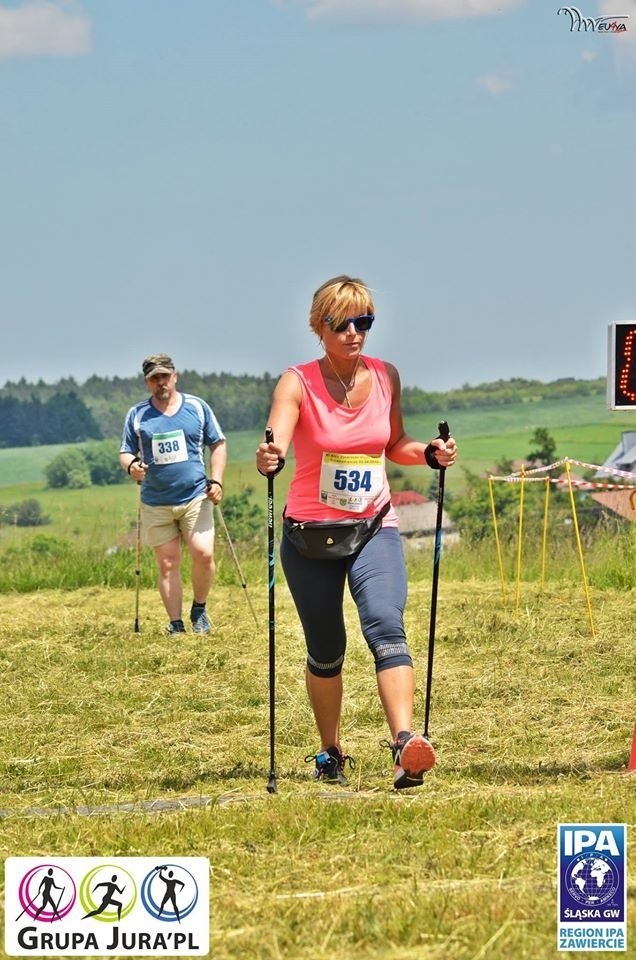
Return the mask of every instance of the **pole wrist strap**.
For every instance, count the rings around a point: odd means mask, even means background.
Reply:
[[[437,449],[436,447],[429,443],[424,450],[424,457],[428,466],[432,469],[437,470],[441,469],[440,465],[437,460],[435,453]]]

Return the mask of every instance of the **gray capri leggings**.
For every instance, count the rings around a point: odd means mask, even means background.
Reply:
[[[407,595],[407,582],[403,551],[398,528],[383,528],[355,555],[337,561],[304,558],[283,535],[280,548],[281,563],[303,627],[307,649],[307,666],[310,673],[322,677],[333,677],[341,673],[346,647],[346,634],[343,611],[345,580],[358,610],[362,632],[374,658],[376,671],[404,665],[412,666],[403,623],[403,616]]]

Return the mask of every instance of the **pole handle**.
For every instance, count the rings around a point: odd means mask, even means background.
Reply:
[[[427,464],[432,469],[440,471],[440,480],[446,468],[440,466],[437,460],[436,453],[436,449],[432,444],[428,444],[424,450],[424,457]],[[438,423],[438,437],[435,439],[441,439],[446,443],[450,437],[450,428],[447,420],[443,420]]]
[[[450,428],[448,422],[445,420],[441,420],[438,425],[439,436],[445,443],[450,437]]]
[[[283,469],[285,465],[285,458],[279,457],[278,462],[277,468],[273,471],[267,474],[267,476],[272,478],[276,476]],[[265,442],[269,444],[274,442],[274,435],[273,431],[271,427],[266,427],[265,432]]]

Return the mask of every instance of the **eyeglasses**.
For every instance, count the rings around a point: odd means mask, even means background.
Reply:
[[[343,332],[348,328],[349,324],[353,324],[357,332],[361,333],[365,333],[370,330],[375,318],[374,314],[364,314],[354,318],[348,318],[343,321],[337,321],[328,316],[323,322],[329,326],[332,331],[337,332]]]

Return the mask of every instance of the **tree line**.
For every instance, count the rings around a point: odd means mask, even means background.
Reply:
[[[0,446],[21,446],[39,444],[75,442],[80,440],[119,437],[127,410],[146,395],[142,377],[111,378],[94,375],[81,384],[69,377],[48,385],[41,379],[36,383],[27,382],[24,378],[16,382],[7,382],[0,390]],[[517,378],[473,385],[467,384],[446,392],[432,392],[409,386],[403,388],[403,410],[406,415],[498,405],[578,396],[601,395],[605,393],[605,378],[590,380],[563,378],[548,383]],[[179,386],[182,391],[197,395],[209,403],[225,431],[261,429],[266,420],[277,378],[267,373],[259,376],[223,373],[202,374],[186,369],[179,374]]]
[[[80,442],[89,439],[99,439],[103,436],[100,427],[89,408],[74,391],[68,392],[56,392],[45,398],[33,393],[25,399],[3,392],[0,396],[0,448]]]

